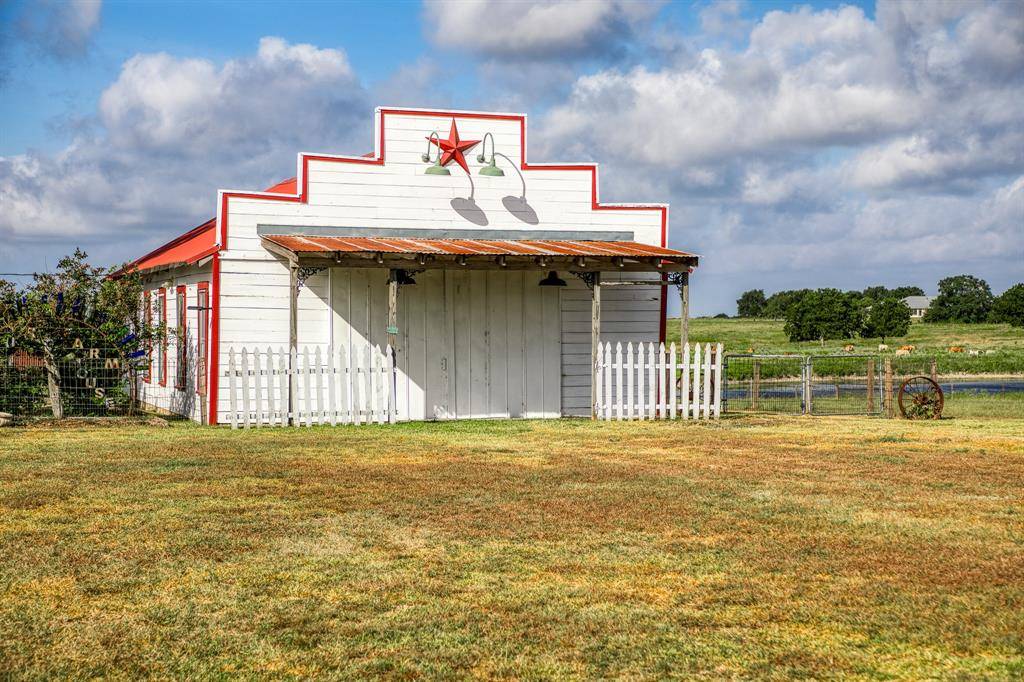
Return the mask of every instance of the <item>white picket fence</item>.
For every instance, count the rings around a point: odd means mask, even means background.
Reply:
[[[289,425],[389,423],[397,420],[394,356],[390,348],[366,344],[347,353],[345,348],[321,351],[320,347],[290,353],[282,348],[250,351],[244,348],[238,352],[229,350],[228,368],[224,374],[228,381],[230,406],[229,420],[233,428]],[[289,394],[294,396],[290,407]],[[291,383],[295,391],[288,390]]]
[[[718,419],[721,412],[722,362],[723,356],[722,344],[694,344],[693,348],[686,344],[680,357],[674,343],[667,349],[663,343],[639,343],[635,345],[630,342],[624,346],[620,343],[599,343],[594,378],[597,418],[605,420],[686,419]]]

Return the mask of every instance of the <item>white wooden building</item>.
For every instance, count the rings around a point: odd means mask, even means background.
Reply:
[[[227,423],[238,400],[226,371],[243,350],[274,353],[261,359],[260,374],[310,352],[325,358],[360,358],[368,344],[394,348],[398,419],[589,416],[592,410],[596,341],[648,342],[664,340],[666,297],[677,290],[666,283],[671,275],[683,296],[685,321],[686,281],[698,257],[667,248],[668,205],[600,204],[595,164],[545,164],[527,162],[527,124],[525,115],[379,108],[375,116],[376,151],[361,157],[300,153],[296,177],[263,191],[219,190],[217,216],[133,263],[145,276],[149,314],[180,333],[152,352],[151,369],[142,389],[145,403],[209,423]],[[281,410],[280,400],[299,401],[294,381],[268,397],[270,378],[258,394],[250,395],[270,412]]]

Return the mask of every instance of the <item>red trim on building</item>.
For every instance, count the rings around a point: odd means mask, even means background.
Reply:
[[[217,408],[218,404],[219,366],[219,334],[220,312],[220,284],[221,266],[219,252],[212,255],[212,270],[211,313],[209,338],[210,354],[207,385],[208,389],[209,424],[214,425],[218,424],[218,417]]]

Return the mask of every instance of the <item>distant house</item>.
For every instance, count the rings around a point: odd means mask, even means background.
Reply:
[[[910,308],[912,319],[922,319],[929,308],[934,298],[929,296],[907,296],[902,301]]]

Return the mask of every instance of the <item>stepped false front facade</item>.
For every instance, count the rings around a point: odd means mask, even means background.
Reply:
[[[237,422],[241,410],[248,421],[294,423],[305,409],[332,423],[379,416],[392,420],[582,416],[594,414],[598,343],[664,341],[667,295],[682,294],[685,330],[688,275],[697,264],[696,255],[668,248],[668,205],[600,204],[596,165],[531,163],[527,160],[525,115],[379,108],[375,117],[375,152],[362,157],[299,153],[296,177],[262,191],[219,190],[215,217],[131,264],[144,276],[146,316],[168,325],[168,341],[153,347],[141,394],[148,405],[209,423]]]

